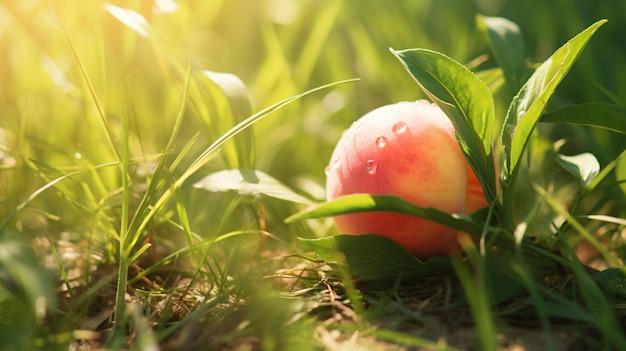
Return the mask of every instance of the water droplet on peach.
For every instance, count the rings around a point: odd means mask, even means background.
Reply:
[[[325,167],[324,172],[327,177],[330,173],[330,167],[326,166],[328,167]]]
[[[405,133],[408,129],[408,128],[407,124],[401,121],[397,121],[392,127],[392,132],[397,135]]]
[[[336,169],[340,168],[341,164],[341,160],[339,159],[335,159],[333,162],[333,167]]]
[[[387,144],[387,138],[383,137],[385,136],[379,136],[375,141],[376,146],[379,148],[384,148]]]
[[[373,160],[368,160],[366,163],[365,167],[365,171],[370,174],[374,174],[377,172],[378,168],[378,164]]]

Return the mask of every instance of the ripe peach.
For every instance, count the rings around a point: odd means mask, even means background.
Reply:
[[[474,210],[486,203],[479,184],[468,165],[456,140],[455,133],[452,123],[440,108],[424,100],[414,102],[402,102],[377,108],[365,115],[344,132],[333,153],[327,171],[327,201],[343,195],[358,193],[395,195],[422,207],[432,207],[451,213],[465,213],[466,205]],[[345,234],[377,234],[394,240],[418,257],[423,258],[448,254],[459,249],[458,232],[443,225],[419,218],[395,213],[372,212],[335,216],[334,221],[339,232]]]

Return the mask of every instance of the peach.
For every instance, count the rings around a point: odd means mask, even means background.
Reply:
[[[450,213],[465,213],[467,207],[473,210],[486,204],[481,187],[467,163],[457,142],[452,123],[440,108],[424,100],[414,102],[402,102],[377,108],[365,115],[344,132],[333,153],[327,171],[327,201],[343,195],[362,193],[398,196],[421,207],[432,207]],[[458,232],[451,228],[425,219],[395,213],[379,212],[370,212],[336,216],[334,220],[337,230],[343,234],[377,234],[394,240],[418,257],[423,258],[448,254],[459,249]]]

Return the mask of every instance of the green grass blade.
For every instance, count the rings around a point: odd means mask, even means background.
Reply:
[[[77,63],[83,78],[87,86],[94,105],[98,113],[101,126],[105,134],[107,142],[117,162],[121,164],[122,162],[122,157],[117,147],[113,136],[107,122],[107,118],[102,105],[99,100],[98,96],[92,83],[85,67],[75,46],[59,10],[58,6],[55,0],[50,0],[62,28],[67,39],[73,55]]]
[[[540,122],[547,123],[563,123],[576,124],[602,128],[615,132],[626,134],[626,106],[602,102],[594,102],[590,103],[578,104],[565,107],[545,114],[541,117]]]
[[[199,267],[199,263],[193,253],[196,248],[194,242],[194,236],[191,228],[191,224],[189,219],[189,215],[182,195],[180,189],[176,189],[175,193],[176,205],[176,209],[180,223],[180,226],[184,234],[184,236],[191,253],[191,257],[195,267]]]
[[[558,85],[568,72],[592,36],[600,26],[604,24],[607,20],[602,20],[595,23],[573,38],[560,48],[536,70],[514,98],[509,106],[502,131],[502,139],[505,155],[505,167],[510,177],[515,172],[535,125],[538,121],[549,99]]]
[[[393,54],[397,57],[427,95],[431,97],[448,116],[451,120],[455,128],[461,148],[481,183],[490,203],[495,201],[496,192],[495,173],[491,144],[495,118],[493,98],[487,86],[473,73],[459,63],[441,53],[425,49],[408,49],[399,51],[392,50]]]
[[[621,191],[626,195],[626,157],[622,157],[615,160],[615,176],[617,181],[619,182]],[[626,149],[625,151],[622,155],[626,154]]]
[[[71,284],[68,273],[64,266],[63,267],[63,262],[56,247],[55,242],[49,237],[46,238],[50,246],[50,250],[54,259],[56,265],[58,266],[60,274],[63,280],[63,282],[67,290],[68,294],[72,299],[77,298],[74,294],[74,290]]]
[[[550,349],[554,349],[554,341],[551,334],[552,328],[543,299],[539,291],[538,284],[531,273],[528,268],[530,267],[533,273],[537,271],[537,266],[533,265],[529,266],[526,261],[523,249],[523,238],[527,235],[526,231],[529,223],[535,215],[539,208],[540,204],[536,203],[534,207],[525,217],[523,221],[518,224],[514,234],[516,242],[515,251],[515,261],[512,268],[514,273],[518,275],[521,279],[528,292],[531,303],[534,305],[537,315]],[[546,256],[538,256],[549,262],[556,264],[557,263]],[[539,276],[543,278],[549,274]]]
[[[577,217],[590,219],[594,220],[601,221],[608,223],[612,223],[624,226],[626,226],[626,219],[622,218],[612,217],[614,216],[600,215],[589,215],[583,216],[577,216]]]
[[[475,269],[473,275],[466,262],[461,261],[460,256],[452,257],[452,264],[462,287],[472,312],[475,324],[478,341],[478,349],[486,351],[495,351],[498,349],[495,337],[496,331],[490,299],[489,283],[485,263],[485,258],[478,253],[472,243],[465,247],[469,259]]]

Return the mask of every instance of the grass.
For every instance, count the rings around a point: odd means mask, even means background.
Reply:
[[[510,350],[619,349],[625,347],[625,239],[624,134],[580,125],[539,123],[522,158],[511,209],[512,226],[498,225],[483,247],[468,245],[465,256],[430,265],[439,273],[374,280],[354,279],[351,272],[364,271],[345,250],[325,257],[311,241],[337,234],[328,218],[285,223],[285,219],[324,199],[324,168],[343,129],[367,111],[384,104],[425,96],[389,50],[420,47],[441,52],[478,72],[493,93],[497,119],[503,119],[512,96],[503,86],[487,40],[477,27],[476,14],[505,16],[520,25],[529,63],[542,62],[558,47],[597,20],[607,18],[551,99],[545,111],[597,101],[624,106],[626,75],[621,68],[626,52],[620,45],[626,7],[618,2],[543,1],[299,1],[295,0],[174,2],[115,1],[74,4],[37,0],[0,3],[0,349],[37,349],[225,349]],[[236,168],[255,169],[257,173],[241,173],[243,178],[259,176],[255,187],[247,189],[234,180],[212,183],[205,177]],[[589,151],[598,159],[597,175],[587,182],[579,173],[597,168],[585,163],[563,168],[564,155],[575,155]],[[504,249],[492,246],[504,237],[510,245]],[[495,156],[504,157],[497,143]]]

